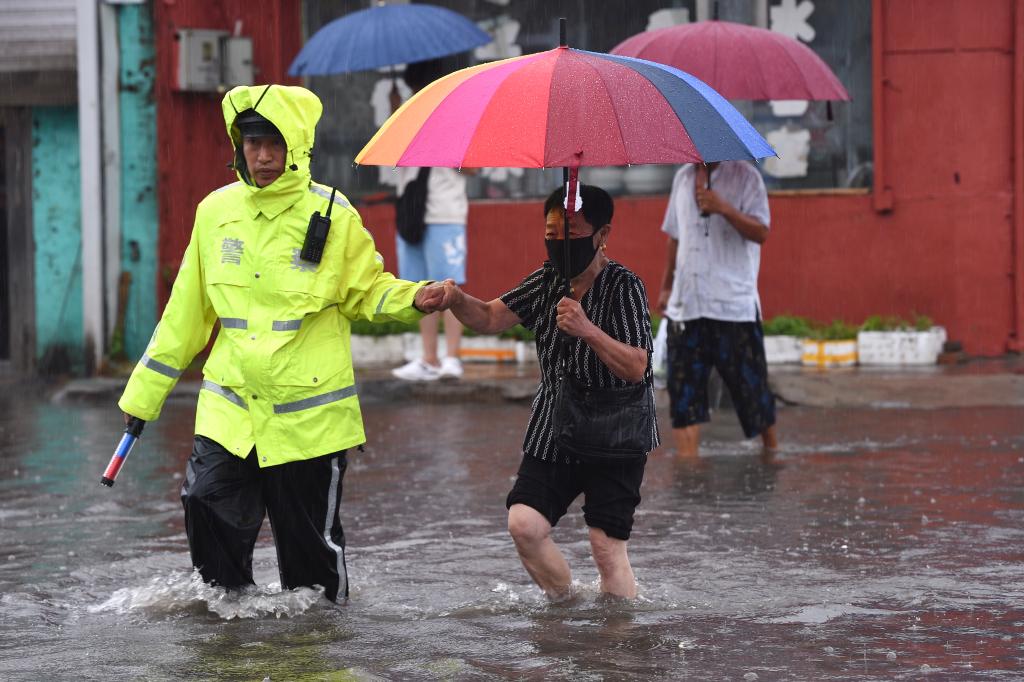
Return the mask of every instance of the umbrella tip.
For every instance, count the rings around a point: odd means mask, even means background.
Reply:
[[[561,17],[559,20],[559,30],[560,40],[559,47],[567,47],[567,21],[565,17]]]
[[[713,6],[713,20],[718,22],[719,18],[719,4],[718,0],[715,0]]]

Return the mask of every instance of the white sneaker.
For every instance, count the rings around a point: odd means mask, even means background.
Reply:
[[[439,378],[443,380],[449,379],[454,380],[461,378],[463,375],[463,367],[461,362],[458,358],[447,356],[441,360],[439,374]]]
[[[440,368],[428,364],[421,359],[415,359],[402,366],[392,370],[393,376],[406,381],[433,381],[441,377]]]

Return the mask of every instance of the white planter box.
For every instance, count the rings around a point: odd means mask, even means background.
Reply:
[[[824,367],[843,367],[852,366],[857,363],[858,349],[856,340],[818,341],[804,338],[803,343],[802,365],[807,366]]]
[[[464,362],[474,363],[478,362],[487,363],[518,362],[520,355],[529,356],[517,348],[517,341],[510,339],[503,339],[496,336],[462,336],[459,357]],[[404,356],[404,361],[409,361],[423,356],[421,335],[417,333],[403,334]],[[439,333],[438,346],[438,353],[443,356],[447,353],[445,336]]]
[[[484,336],[468,337],[464,336],[461,341],[460,358],[463,362],[475,362],[496,363],[517,362],[517,342],[513,339],[504,339],[493,336]]]
[[[516,359],[519,364],[534,364],[538,363],[536,345],[534,341],[516,341]]]
[[[933,327],[927,331],[899,331],[859,332],[858,337],[858,347],[860,362],[867,365],[926,365],[935,363],[946,339],[946,333],[944,327]]]
[[[353,363],[355,367],[380,366],[398,366],[413,359],[423,356],[421,336],[417,333],[379,336],[369,336],[355,335],[351,336],[351,344]],[[535,343],[500,338],[493,336],[480,336],[478,337],[463,337],[459,356],[465,362],[497,363],[501,362],[518,363],[537,363]],[[438,341],[440,355],[446,354],[446,343],[442,333]]]
[[[406,333],[401,335],[403,350],[403,356],[399,364],[413,360],[417,358],[421,358],[423,354],[421,337],[419,333]],[[443,335],[439,334],[438,345],[438,353],[444,355],[446,344]]]
[[[768,364],[797,364],[801,362],[803,351],[803,339],[795,336],[775,335],[764,336],[764,344],[766,357]]]
[[[378,366],[396,366],[404,363],[404,335],[367,336],[359,335],[351,335],[351,347],[353,366],[357,367]]]

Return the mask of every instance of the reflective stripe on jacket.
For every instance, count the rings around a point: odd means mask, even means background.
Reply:
[[[358,214],[341,193],[335,196],[326,248],[319,265],[298,258],[312,212],[326,213],[331,189],[310,181],[309,156],[322,105],[313,93],[299,87],[242,86],[228,92],[223,105],[228,131],[234,145],[242,144],[233,117],[259,101],[258,111],[281,131],[289,148],[284,174],[272,184],[261,189],[240,181],[209,194],[199,205],[193,230],[167,305],[145,353],[133,372],[119,404],[123,411],[151,422],[157,418],[165,399],[184,370],[207,343],[217,321],[221,326],[203,372],[195,429],[244,459],[255,444],[262,467],[324,455],[361,444],[365,439],[352,368],[349,330],[352,319],[415,321],[422,316],[411,304],[421,284],[399,280],[383,270],[383,261]]]

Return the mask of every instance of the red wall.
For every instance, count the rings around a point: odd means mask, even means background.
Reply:
[[[886,0],[882,5],[882,63],[872,65],[883,84],[873,106],[881,108],[881,129],[875,129],[876,147],[884,150],[884,179],[894,204],[891,213],[875,212],[869,196],[776,196],[772,198],[773,232],[762,258],[761,290],[767,315],[786,311],[824,319],[839,317],[858,322],[871,313],[925,313],[947,327],[951,338],[962,340],[970,354],[994,355],[1006,351],[1013,327],[1013,134],[1012,77],[1015,18],[1013,0]]]
[[[1014,32],[1024,17],[1013,10],[1022,0],[875,0],[881,30],[874,68],[880,84],[873,105],[880,108],[875,140],[877,171],[892,199],[892,212],[877,212],[871,194],[780,194],[771,196],[772,234],[763,252],[760,287],[766,316],[787,312],[827,321],[836,318],[858,323],[870,314],[926,314],[947,327],[951,338],[963,341],[969,354],[995,355],[1006,351],[1014,325],[1013,275],[1024,276],[1024,263],[1013,263],[1014,192],[1024,192],[1013,179],[1013,94]],[[223,166],[231,159],[216,97],[169,92],[173,74],[169,58],[174,25],[231,28],[237,15],[244,20],[243,33],[253,35],[260,81],[282,80],[290,59],[299,49],[298,13],[283,0],[272,3],[227,3],[224,11],[195,0],[169,3],[156,1],[158,38],[162,266],[173,276],[190,229],[195,204],[212,189],[234,178]],[[475,202],[470,209],[468,289],[481,297],[492,297],[509,288],[543,259],[540,200],[523,203]],[[652,299],[656,297],[664,260],[664,236],[658,231],[667,197],[619,198],[609,253],[642,276]],[[361,209],[390,270],[395,268],[392,208],[384,205]]]
[[[241,35],[252,37],[257,82],[298,83],[286,75],[288,66],[301,47],[300,4],[289,0],[220,0],[155,0],[153,4],[157,63],[156,83],[160,238],[159,252],[158,291],[161,302],[165,302],[191,232],[196,205],[209,192],[236,179],[234,172],[225,167],[232,159],[232,149],[226,133],[220,108],[221,94],[176,92],[175,33],[178,28],[201,28],[234,31],[237,20],[241,22]]]
[[[947,327],[951,338],[963,340],[969,353],[1002,354],[1010,327],[1008,197],[971,197],[955,196],[906,199],[897,191],[897,206],[891,214],[877,214],[871,207],[871,195],[771,195],[772,234],[762,253],[760,287],[766,318],[781,313],[801,314],[826,322],[838,318],[858,323],[871,314],[926,314]],[[469,215],[467,290],[480,298],[491,299],[507,290],[544,260],[542,207],[540,202],[473,202]],[[608,254],[642,276],[652,302],[657,299],[665,260],[665,236],[659,231],[667,196],[618,199]],[[388,269],[397,272],[394,245],[393,209],[386,205],[359,207],[365,223],[373,234]],[[974,206],[985,201],[996,205]]]

